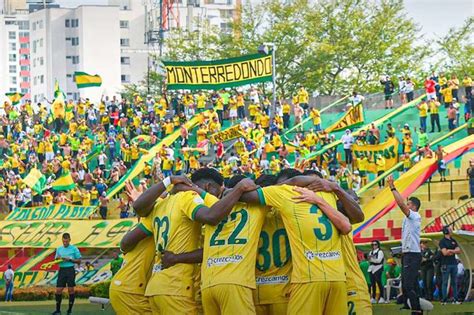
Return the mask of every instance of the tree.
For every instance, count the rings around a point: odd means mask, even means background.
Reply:
[[[473,75],[474,71],[474,62],[473,58],[474,54],[474,44],[472,40],[472,32],[474,25],[474,17],[468,17],[461,28],[451,28],[445,36],[437,40],[436,42],[439,47],[438,63],[436,65],[436,69],[448,69],[454,73]]]

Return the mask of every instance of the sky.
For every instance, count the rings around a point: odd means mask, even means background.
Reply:
[[[408,15],[422,28],[422,32],[427,40],[433,40],[448,33],[451,27],[460,27],[469,16],[474,16],[474,0],[405,0],[405,7]],[[75,6],[83,4],[104,4],[108,0],[57,0],[55,1],[63,6]],[[249,0],[253,3],[257,3],[262,0]]]

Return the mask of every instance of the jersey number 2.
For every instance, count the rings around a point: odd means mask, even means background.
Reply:
[[[240,245],[248,243],[246,238],[236,238],[245,226],[248,220],[248,213],[245,209],[241,209],[241,210],[233,212],[226,218],[221,221],[218,225],[215,231],[210,239],[210,246],[221,246],[226,244],[226,240],[221,239],[217,239],[225,224],[230,221],[236,221],[240,215],[240,220],[236,227],[229,237],[227,241],[227,245]]]

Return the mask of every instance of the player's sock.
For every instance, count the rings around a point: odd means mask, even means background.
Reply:
[[[69,294],[69,305],[68,312],[69,314],[72,310],[74,304],[75,298],[75,294]]]
[[[56,306],[56,312],[60,312],[61,305],[62,299],[62,294],[55,294]]]

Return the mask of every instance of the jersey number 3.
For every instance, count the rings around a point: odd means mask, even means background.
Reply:
[[[245,209],[241,209],[241,210],[233,212],[226,218],[221,221],[218,225],[215,231],[212,235],[210,239],[210,246],[221,246],[226,244],[226,240],[218,239],[218,237],[224,226],[227,222],[232,221],[236,221],[240,216],[240,220],[235,228],[227,240],[227,245],[240,245],[248,243],[246,238],[239,238],[237,237],[245,226],[248,220],[248,213]]]
[[[321,214],[318,218],[318,222],[322,225],[324,226],[324,234],[322,229],[320,228],[314,228],[314,233],[317,239],[323,241],[325,241],[331,239],[333,233],[332,229],[332,225],[330,221],[327,216],[323,213],[321,213]],[[317,206],[313,205],[310,209],[310,213],[313,214],[317,214],[319,209]]]

